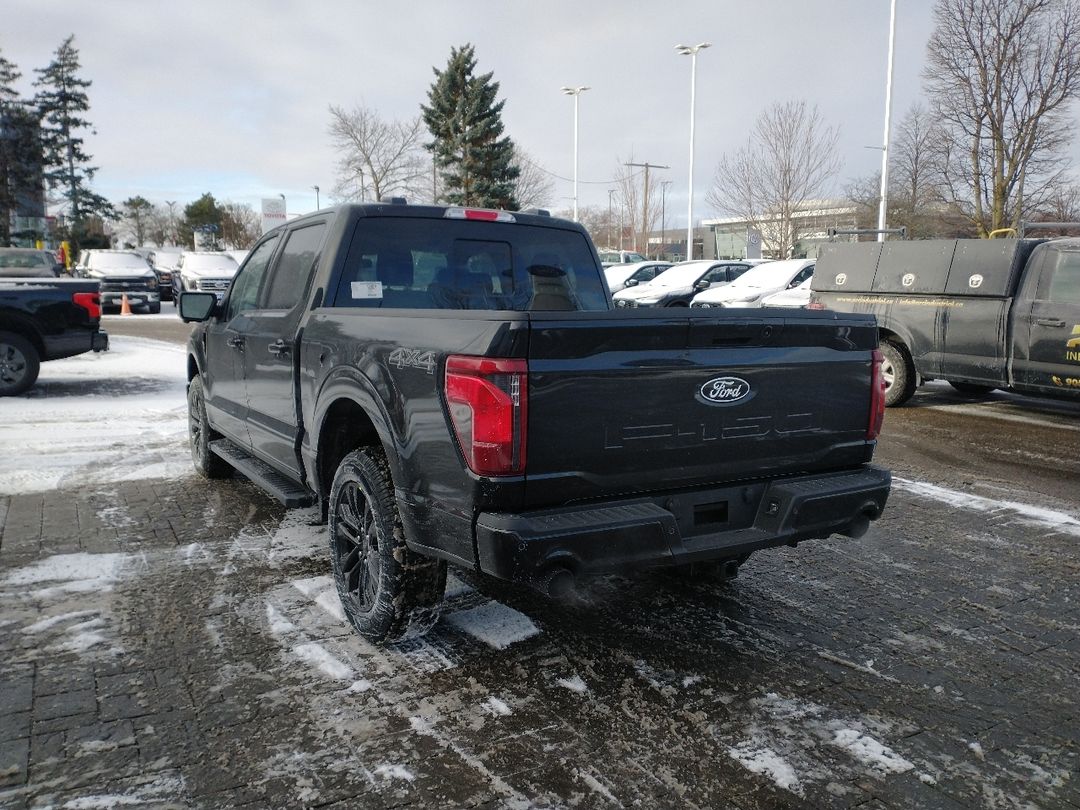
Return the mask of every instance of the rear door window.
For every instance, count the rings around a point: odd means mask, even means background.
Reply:
[[[421,218],[367,218],[358,223],[335,295],[335,305],[347,307],[538,311],[567,310],[603,310],[608,308],[603,282],[586,238],[576,231],[516,224]]]
[[[319,258],[326,229],[325,222],[293,230],[288,236],[272,276],[263,308],[289,310],[298,304],[305,294]]]

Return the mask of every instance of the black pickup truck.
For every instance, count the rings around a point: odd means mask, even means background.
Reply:
[[[64,358],[91,351],[103,351],[108,349],[108,334],[99,328],[101,312],[99,287],[98,282],[39,278],[18,279],[0,278],[0,396],[10,396],[22,393],[31,387],[37,379],[41,362]]]
[[[666,309],[614,310],[594,246],[581,226],[537,213],[412,206],[399,202],[336,207],[300,218],[268,233],[250,252],[222,303],[209,293],[184,292],[179,304],[182,319],[202,322],[192,330],[188,358],[190,433],[194,465],[210,478],[240,470],[289,505],[320,502],[328,519],[332,568],[346,613],[361,635],[380,641],[430,619],[445,582],[446,562],[555,594],[571,588],[577,576],[644,566],[685,566],[730,576],[754,550],[840,533],[858,537],[883,510],[891,484],[888,471],[869,465],[885,408],[873,318],[832,313]]]
[[[837,243],[824,246],[812,281],[811,306],[877,316],[889,406],[904,404],[924,380],[944,379],[962,394],[984,394],[998,387],[1034,395],[1080,399],[1080,239],[1016,239],[984,240],[963,239],[865,243]]]

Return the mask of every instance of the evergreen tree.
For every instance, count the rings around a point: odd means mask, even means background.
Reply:
[[[39,127],[36,115],[20,97],[14,85],[21,75],[16,65],[0,55],[0,246],[7,246],[11,239],[11,218],[18,206],[19,196],[41,188]]]
[[[34,85],[40,89],[35,99],[42,121],[42,137],[45,159],[45,179],[51,189],[59,189],[62,197],[70,204],[70,217],[76,239],[85,217],[93,215],[108,219],[116,219],[116,211],[107,200],[90,190],[89,185],[97,169],[89,165],[91,157],[84,151],[84,141],[79,132],[91,126],[82,115],[90,109],[86,90],[92,83],[79,77],[79,52],[73,45],[74,35],[70,35],[58,48],[51,63],[46,68],[34,70],[39,76]]]
[[[434,140],[425,146],[433,153],[436,166],[442,174],[445,201],[451,204],[517,210],[518,204],[514,197],[515,183],[520,172],[514,161],[514,145],[510,138],[503,135],[504,127],[500,117],[505,101],[496,101],[500,83],[492,81],[492,73],[474,76],[476,62],[474,46],[467,44],[460,48],[453,48],[446,68],[442,71],[433,68],[436,78],[428,93],[429,104],[421,106],[423,119]]]
[[[222,210],[215,198],[210,192],[206,192],[200,198],[184,207],[184,218],[180,225],[180,238],[191,248],[196,247],[194,232],[199,231],[209,235],[203,239],[212,247],[216,247],[222,224]]]
[[[123,217],[126,223],[131,229],[135,242],[136,247],[145,245],[148,232],[150,228],[153,211],[153,206],[150,201],[138,195],[123,201],[122,206]]]

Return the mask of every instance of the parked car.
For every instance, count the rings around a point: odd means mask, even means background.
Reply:
[[[230,255],[224,252],[186,251],[180,257],[173,278],[174,299],[180,293],[187,291],[214,292],[220,301],[228,289],[238,268],[236,260]]]
[[[606,267],[618,264],[626,264],[639,263],[647,260],[647,258],[639,253],[633,251],[606,249],[600,249],[599,256],[601,261],[602,267]]]
[[[737,308],[760,307],[762,298],[773,293],[796,287],[804,281],[811,278],[814,271],[815,259],[790,259],[770,262],[752,268],[730,284],[718,289],[711,289],[700,293],[693,298],[691,305],[695,307],[728,307]]]
[[[75,275],[99,281],[101,290],[101,308],[121,306],[125,295],[131,308],[144,308],[151,313],[159,313],[161,306],[157,275],[146,260],[134,251],[95,249],[82,251]]]
[[[346,615],[358,633],[375,642],[430,628],[444,589],[447,563],[557,595],[592,574],[660,566],[698,566],[688,573],[730,578],[753,551],[841,534],[858,538],[881,513],[889,493],[890,474],[870,464],[885,409],[873,318],[807,311],[796,329],[786,329],[788,314],[613,310],[588,234],[580,224],[537,214],[401,204],[347,204],[297,218],[263,235],[221,302],[211,293],[184,292],[178,304],[184,322],[195,322],[187,347],[189,430],[194,467],[209,479],[239,471],[287,505],[318,504],[329,521],[329,565]]]
[[[610,290],[613,293],[626,288],[649,282],[672,266],[671,262],[647,261],[628,264],[617,264],[604,268],[604,274]]]
[[[752,267],[748,261],[714,260],[695,260],[674,265],[648,283],[626,288],[614,294],[613,298],[616,307],[643,307],[688,306],[695,294],[716,286],[729,284]]]
[[[174,249],[162,248],[151,250],[147,258],[158,278],[160,298],[164,300],[173,300],[173,277],[182,251],[178,248]]]
[[[0,248],[0,278],[54,278],[63,274],[63,266],[51,251],[29,248]]]
[[[801,308],[805,308],[809,305],[811,294],[811,286],[813,279],[812,275],[796,287],[780,291],[764,297],[761,302],[761,307]]]
[[[1047,239],[975,239],[902,241],[826,244],[820,256],[809,307],[876,315],[889,405],[903,405],[923,381],[945,379],[961,394],[978,395],[1000,388],[1041,396],[1080,400],[1080,238]]]
[[[48,278],[8,279],[0,280],[0,397],[17,395],[29,389],[37,379],[41,362],[64,358],[91,351],[103,351],[108,349],[108,334],[100,329],[100,306],[99,283],[95,281],[52,278],[51,273]]]

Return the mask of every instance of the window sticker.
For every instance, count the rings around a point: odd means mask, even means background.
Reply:
[[[353,281],[351,284],[351,296],[354,300],[359,299],[383,299],[383,285],[381,281]]]

